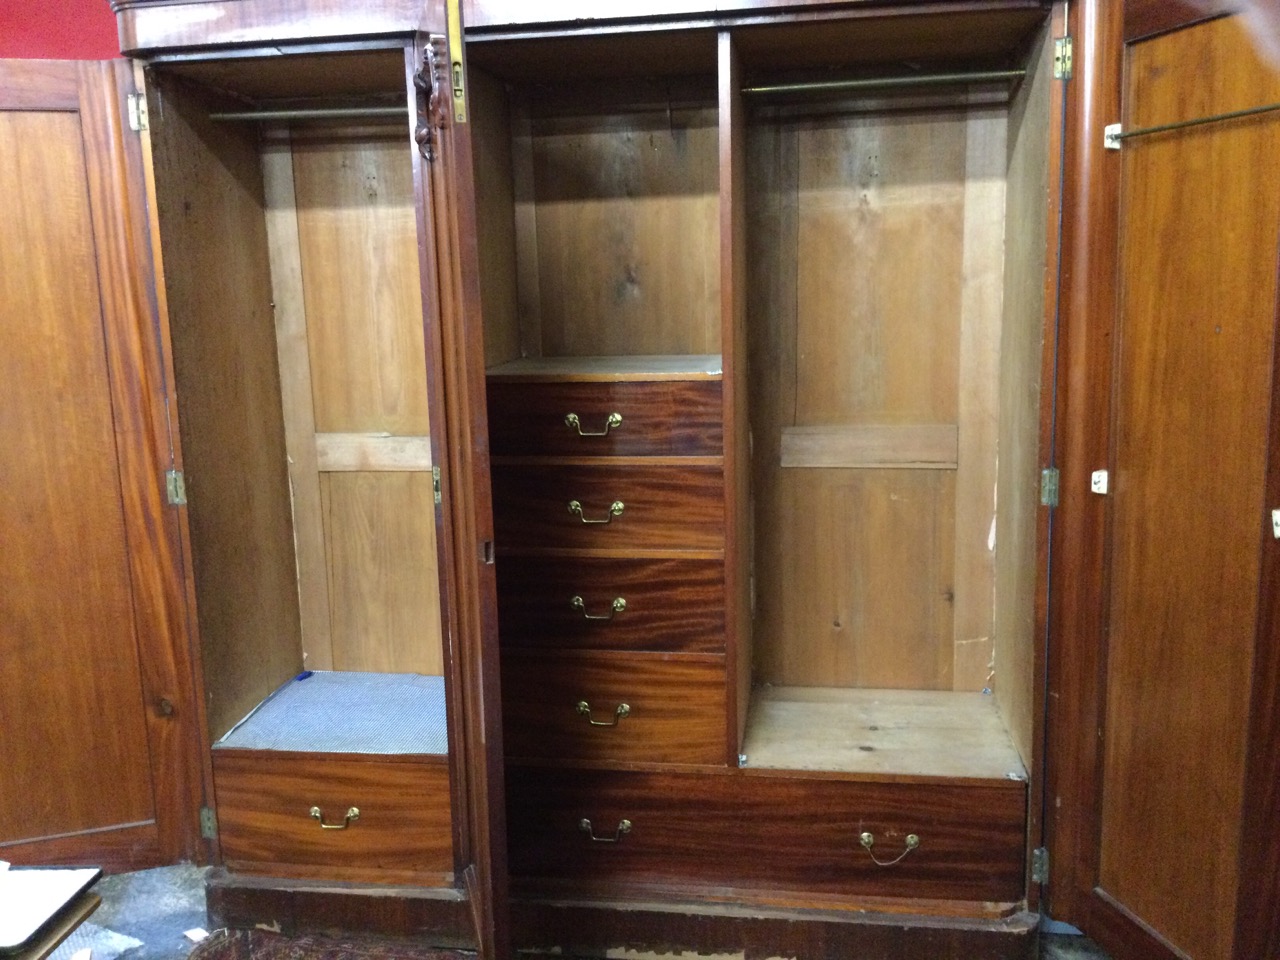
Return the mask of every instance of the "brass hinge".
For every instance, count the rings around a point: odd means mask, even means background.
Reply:
[[[442,503],[441,472],[439,466],[433,465],[431,469],[433,484],[434,502],[438,505]]]
[[[1054,40],[1054,79],[1063,80],[1070,80],[1073,75],[1073,37],[1067,36]]]
[[[216,813],[212,808],[205,806],[200,808],[200,829],[202,838],[208,840],[213,840],[217,839],[218,833],[218,827]]]
[[[452,95],[454,123],[464,124],[468,121],[463,59],[463,34],[460,10],[460,0],[447,0],[447,20],[449,56],[449,81]]]
[[[1042,885],[1047,885],[1049,881],[1049,853],[1046,848],[1042,847],[1033,850],[1031,861],[1031,876],[1032,882]]]
[[[1057,468],[1043,469],[1041,475],[1041,494],[1040,499],[1043,506],[1055,507],[1059,506],[1060,484],[1060,474]]]
[[[126,104],[129,126],[132,131],[139,132],[148,130],[148,110],[146,98],[144,93],[131,93],[127,95]]]
[[[183,506],[187,504],[187,499],[184,476],[182,472],[177,470],[168,470],[166,474],[166,490],[168,504],[176,506]]]

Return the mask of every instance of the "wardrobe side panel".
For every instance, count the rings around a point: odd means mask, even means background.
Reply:
[[[165,255],[166,283],[187,494],[210,734],[218,738],[286,679],[301,669],[301,644],[292,521],[273,317],[261,168],[256,130],[209,121],[210,104],[178,79],[155,76],[150,114],[159,227]]]
[[[1035,628],[1035,598],[1041,572],[1037,566],[1041,370],[1045,327],[1049,200],[1050,143],[1052,68],[1052,41],[1046,29],[1037,40],[1028,78],[1017,93],[1010,112],[1004,286],[1004,319],[1001,338],[999,386],[1000,393],[998,503],[996,516],[994,692],[1002,717],[1025,766],[1033,763]]]

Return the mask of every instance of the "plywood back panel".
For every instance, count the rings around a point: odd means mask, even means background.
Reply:
[[[567,116],[540,116],[533,103],[527,143],[517,142],[516,170],[528,169],[535,205],[534,218],[516,221],[521,231],[537,230],[535,243],[525,235],[516,240],[522,255],[537,250],[536,293],[522,263],[522,305],[536,297],[541,353],[549,356],[720,353],[720,287],[717,111],[714,107],[669,106]]]
[[[973,689],[984,684],[990,657],[991,559],[987,542],[994,508],[996,371],[1000,327],[1006,121],[1002,110],[960,106],[893,112],[833,112],[800,119],[760,116],[749,137],[749,313],[756,508],[756,679],[778,684]],[[893,437],[952,437],[950,457],[930,448],[924,458],[873,460],[823,450],[797,459],[797,442],[824,436],[840,443],[881,434]]]
[[[210,103],[180,80],[159,75],[153,91],[151,122],[159,226],[165,253],[167,294],[184,462],[210,733],[217,738],[302,665],[292,523],[264,217],[264,197],[256,130],[209,122]]]
[[[1037,568],[1037,530],[1041,411],[1041,374],[1046,324],[1046,286],[1050,223],[1050,124],[1060,121],[1051,113],[1052,39],[1045,29],[1034,48],[1029,74],[1010,109],[1003,321],[1001,332],[999,387],[999,459],[995,549],[994,694],[1005,723],[1027,769],[1033,769],[1035,624],[1035,603],[1039,577],[1046,572]]]
[[[1267,177],[1280,153],[1280,121],[1274,115],[1127,141],[1124,147],[1120,333],[1112,490],[1112,559],[1101,819],[1101,886],[1110,896],[1188,955],[1209,960],[1232,958],[1240,849],[1265,838],[1241,835],[1240,822],[1258,602],[1260,537],[1270,536],[1263,502],[1276,320],[1279,193]],[[1217,20],[1135,45],[1130,50],[1125,123],[1130,130],[1280,101],[1280,75],[1259,60],[1237,20]]]
[[[443,674],[438,573],[431,474],[420,472],[386,473],[355,472],[322,474],[321,481],[332,610],[333,660],[335,669],[436,674]]]
[[[387,432],[398,435],[429,435],[423,327],[417,249],[417,233],[410,159],[403,131],[391,127],[385,137],[309,139],[294,144],[294,174],[316,427],[321,432]]]

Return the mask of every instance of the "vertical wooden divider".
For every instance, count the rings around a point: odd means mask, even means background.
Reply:
[[[750,476],[750,428],[747,406],[746,375],[746,300],[745,117],[742,101],[739,59],[728,31],[719,34],[718,62],[719,102],[720,286],[724,430],[726,643],[728,741],[728,763],[736,765],[738,750],[744,736],[750,696],[752,665],[751,630],[751,576],[752,562]]]
[[[333,670],[329,593],[322,507],[318,469],[306,317],[294,181],[292,145],[287,127],[265,132],[262,158],[266,224],[287,454],[293,514],[304,665],[310,669]]]

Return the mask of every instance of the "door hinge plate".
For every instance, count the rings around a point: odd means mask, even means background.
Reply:
[[[1042,847],[1033,850],[1031,861],[1031,876],[1032,882],[1045,886],[1049,880],[1049,853],[1046,848]]]
[[[129,127],[133,132],[140,132],[148,130],[148,110],[146,98],[144,93],[129,93],[127,97],[127,111]]]
[[[1073,75],[1073,37],[1067,36],[1055,40],[1054,47],[1054,78],[1060,80],[1070,80]]]
[[[1060,474],[1057,468],[1043,469],[1041,475],[1041,494],[1040,499],[1043,506],[1055,507],[1059,506]]]
[[[205,806],[200,808],[200,829],[202,838],[208,840],[213,840],[217,839],[218,833],[218,827],[216,813],[212,808]]]
[[[433,486],[434,501],[438,506],[442,501],[441,472],[439,466],[433,465],[431,469]]]
[[[180,471],[170,469],[166,474],[166,491],[168,504],[176,506],[183,506],[187,504],[187,499],[184,474]]]

